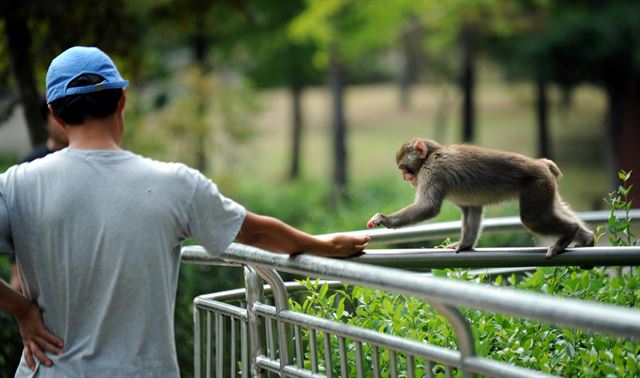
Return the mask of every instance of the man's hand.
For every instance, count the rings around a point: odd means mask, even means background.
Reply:
[[[34,302],[22,313],[16,314],[15,318],[18,324],[24,347],[24,355],[28,365],[34,371],[36,366],[34,356],[43,364],[50,367],[53,363],[44,353],[45,350],[51,353],[58,355],[62,354],[63,341],[54,335],[45,327],[40,309]]]
[[[326,257],[349,257],[361,254],[368,245],[370,238],[369,236],[351,236],[342,234],[330,235],[326,240],[330,246],[325,253],[321,254]]]

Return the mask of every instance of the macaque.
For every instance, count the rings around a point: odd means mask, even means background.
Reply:
[[[404,179],[417,188],[414,203],[390,215],[376,214],[368,221],[368,228],[380,226],[397,228],[416,223],[435,217],[439,213],[443,200],[447,199],[460,207],[462,214],[461,239],[449,247],[457,251],[474,249],[480,232],[483,206],[508,200],[518,199],[522,224],[530,231],[537,234],[559,236],[558,240],[547,250],[546,257],[550,258],[566,248],[575,239],[578,246],[594,246],[594,235],[562,200],[557,189],[557,179],[562,175],[554,161],[546,159],[534,159],[519,154],[466,145],[442,145],[432,140],[415,138],[402,145],[395,158]]]

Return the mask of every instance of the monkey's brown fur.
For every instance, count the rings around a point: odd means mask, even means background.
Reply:
[[[578,246],[594,246],[594,235],[563,202],[557,189],[557,180],[562,174],[555,163],[547,159],[534,159],[519,154],[467,145],[442,145],[432,140],[415,138],[403,144],[396,156],[396,160],[405,180],[410,181],[417,189],[414,204],[387,216],[378,213],[368,221],[368,227],[384,226],[390,228],[402,227],[435,217],[439,212],[443,200],[448,199],[462,209],[462,223],[461,240],[452,246],[456,252],[474,248],[480,231],[483,206],[508,200],[519,200],[521,221],[528,230],[537,234],[559,236],[555,244],[549,247],[546,256],[551,257],[563,250],[575,239]]]

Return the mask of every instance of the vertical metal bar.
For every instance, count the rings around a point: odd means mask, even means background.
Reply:
[[[276,351],[274,338],[273,334],[273,330],[272,319],[268,318],[265,319],[266,324],[266,328],[267,348],[267,353],[270,359],[275,359]]]
[[[427,360],[425,360],[425,377],[428,378],[432,378],[433,376],[433,366],[431,361]]]
[[[309,329],[310,345],[310,349],[311,367],[312,373],[318,373],[317,347],[316,340],[316,333],[315,329],[311,328]]]
[[[325,360],[326,374],[327,378],[332,378],[333,376],[333,369],[331,355],[331,348],[330,337],[328,333],[323,331],[324,349]]]
[[[210,311],[207,311],[206,322],[207,320],[206,335],[206,378],[211,378],[212,368],[211,363],[211,359],[212,339],[211,341],[212,334],[211,319],[211,315]]]
[[[389,368],[390,376],[393,378],[397,378],[397,370],[396,353],[395,351],[389,350]]]
[[[341,373],[341,377],[348,377],[349,375],[348,370],[347,357],[348,359],[345,344],[345,339],[342,337],[338,337],[339,345],[339,353],[340,363]]]
[[[356,341],[355,345],[356,363],[357,378],[362,378],[363,376],[362,352],[362,344],[360,341]]]
[[[241,335],[242,339],[241,344],[241,349],[242,371],[242,378],[249,378],[249,356],[248,349],[249,351],[248,344],[249,344],[248,339],[249,339],[248,334],[247,326],[245,322],[241,320],[240,325]]]
[[[290,363],[289,352],[289,341],[290,341],[287,323],[280,319],[280,312],[288,309],[288,297],[287,290],[281,277],[276,270],[259,267],[255,267],[256,271],[264,280],[268,282],[271,287],[277,316],[278,347],[280,362],[280,372],[283,376],[284,366],[291,364]]]
[[[232,377],[236,376],[237,360],[237,353],[236,349],[237,345],[236,334],[236,321],[234,317],[230,317],[230,328],[231,332],[230,339],[231,346],[230,357],[230,370],[231,368],[230,376]]]
[[[466,357],[475,356],[475,346],[473,334],[468,320],[455,306],[443,304],[436,301],[430,301],[433,307],[437,309],[452,325],[456,333],[458,341],[458,348],[460,352],[460,366],[463,378],[470,378],[476,376],[466,368],[465,363]]]
[[[215,326],[216,324],[216,333],[215,337],[216,341],[216,346],[215,350],[216,358],[216,366],[217,378],[224,378],[224,321],[223,317],[221,313],[216,313]]]
[[[258,368],[256,361],[258,356],[263,354],[264,347],[262,343],[262,336],[264,328],[261,318],[254,312],[254,305],[260,301],[263,296],[263,289],[261,281],[256,272],[251,266],[244,266],[244,275],[246,291],[248,318],[248,326],[251,354],[251,376],[256,377],[265,377],[264,372]]]
[[[452,374],[451,367],[446,365],[444,366],[445,368],[445,377],[448,378],[452,378]]]
[[[303,350],[302,338],[301,337],[300,327],[296,324],[294,327],[295,342],[296,358],[296,366],[300,369],[302,369],[304,365],[303,362],[304,359],[302,350]]]
[[[199,378],[202,376],[201,367],[201,345],[202,339],[200,323],[200,311],[194,304],[194,377]]]
[[[374,376],[375,378],[379,378],[380,376],[380,372],[379,359],[378,350],[377,346],[373,345],[372,345],[371,349],[371,353],[373,369]]]
[[[406,355],[407,363],[407,377],[410,378],[414,378],[416,374],[415,373],[415,361],[414,356],[408,355]]]

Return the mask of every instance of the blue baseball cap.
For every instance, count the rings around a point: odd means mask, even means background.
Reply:
[[[128,86],[128,82],[122,78],[111,58],[98,48],[94,47],[75,46],[66,50],[54,59],[50,65],[46,77],[47,104],[69,95],[90,93],[107,89],[124,88]],[[68,88],[69,82],[84,74],[95,74],[105,78],[101,83],[84,86]]]

